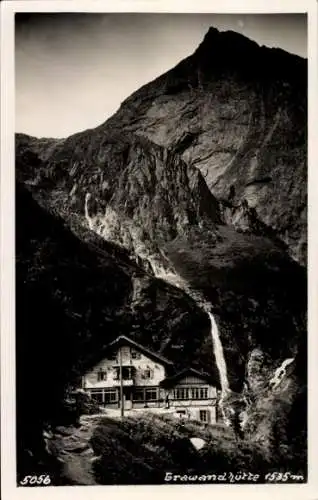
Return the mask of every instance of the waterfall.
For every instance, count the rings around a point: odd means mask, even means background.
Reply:
[[[229,382],[228,380],[226,363],[224,355],[223,348],[220,338],[217,325],[214,317],[212,313],[208,311],[208,315],[211,323],[211,333],[213,344],[214,349],[214,353],[219,374],[222,392],[222,396],[230,392]]]
[[[90,230],[94,230],[94,226],[93,221],[89,214],[88,207],[88,202],[91,198],[91,197],[90,193],[86,193],[85,200],[85,217],[88,224]]]
[[[167,272],[164,268],[158,265],[150,259],[153,270],[156,276],[173,285],[184,290],[208,315],[211,325],[211,334],[214,354],[219,375],[222,394],[220,403],[222,404],[223,399],[231,393],[227,373],[227,369],[222,343],[220,338],[217,324],[213,315],[210,311],[211,306],[205,299],[199,291],[191,289],[185,280],[172,271]],[[224,417],[226,421],[225,415]]]

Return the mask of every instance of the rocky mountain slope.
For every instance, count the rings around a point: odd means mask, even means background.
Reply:
[[[19,361],[19,387],[36,374],[27,370],[23,360],[34,359],[33,370],[47,372],[59,356],[61,373],[47,383],[56,394],[44,404],[44,413],[36,400],[32,403],[44,420],[59,414],[61,396],[66,385],[86,366],[102,355],[103,346],[121,332],[130,336],[173,359],[176,367],[190,364],[210,370],[218,381],[206,304],[210,307],[217,321],[227,364],[231,390],[240,393],[247,383],[254,402],[250,412],[259,414],[275,405],[275,398],[264,405],[264,382],[257,389],[254,383],[267,370],[274,372],[286,358],[297,358],[297,377],[281,400],[287,416],[299,391],[303,393],[306,383],[306,268],[306,61],[279,50],[262,47],[233,32],[220,33],[212,27],[195,53],[168,72],[143,87],[126,100],[115,115],[99,127],[62,139],[37,139],[21,134],[16,135],[17,209],[17,306],[20,311],[17,328]],[[19,389],[22,422],[31,422],[24,391]],[[39,345],[46,354],[39,364],[30,346]],[[43,344],[43,324],[46,331],[46,345]],[[32,341],[28,343],[26,333],[32,332]],[[268,430],[269,436],[273,426],[267,420]],[[256,440],[258,430],[251,425]],[[53,346],[47,354],[45,345]],[[23,434],[28,426],[21,424]]]
[[[140,149],[135,147],[136,139],[147,138],[152,142],[143,141],[143,156],[147,149],[161,145],[171,159],[177,153],[190,170],[199,169],[210,191],[220,201],[224,220],[242,230],[269,229],[288,246],[290,255],[303,264],[306,260],[306,205],[307,69],[306,60],[276,49],[262,47],[242,36],[231,32],[220,33],[211,27],[202,43],[194,53],[171,70],[143,87],[128,98],[108,121],[95,129],[76,134],[64,140],[36,140],[18,136],[18,150],[26,144],[46,162],[45,177],[57,182],[63,180],[74,203],[82,203],[89,181],[95,198],[105,204],[125,182],[125,175],[118,177],[129,164],[131,170]],[[31,182],[39,182],[39,177],[34,174]],[[141,213],[148,208],[146,204],[140,208]],[[126,198],[128,207],[134,201]],[[146,193],[142,181],[140,191]],[[122,191],[116,198],[127,195]]]
[[[244,201],[254,212],[260,222],[273,229],[278,237],[288,245],[291,255],[302,264],[306,261],[306,189],[307,167],[306,159],[307,117],[307,61],[280,50],[263,47],[234,32],[221,33],[212,27],[194,54],[182,61],[173,69],[137,91],[122,104],[119,110],[104,126],[121,127],[147,137],[153,141],[181,154],[183,159],[200,170],[213,194],[226,202],[228,220],[237,224],[237,207]]]

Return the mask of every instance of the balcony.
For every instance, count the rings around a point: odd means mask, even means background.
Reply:
[[[122,366],[122,385],[125,386],[133,386],[135,382],[135,367],[129,365],[127,366]],[[115,372],[115,376],[113,380],[113,386],[118,388],[121,384],[120,379],[120,366],[115,366],[114,368]]]
[[[133,386],[134,384],[134,379],[132,378],[130,379],[124,379],[122,380],[122,384],[124,387],[129,386]],[[112,383],[113,387],[119,387],[120,385],[120,380],[116,380],[118,379],[112,381],[114,382]]]

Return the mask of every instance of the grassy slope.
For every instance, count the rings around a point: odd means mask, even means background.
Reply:
[[[102,457],[94,463],[97,482],[103,484],[159,484],[164,482],[165,473],[169,471],[175,474],[222,474],[226,472],[248,472],[260,474],[260,482],[264,482],[264,474],[272,470],[278,470],[283,471],[288,469],[288,450],[285,449],[285,460],[274,456],[270,460],[266,457],[261,446],[246,439],[237,441],[231,429],[219,427],[205,427],[197,422],[181,424],[165,417],[143,414],[142,416],[126,418],[123,422],[104,418],[100,422],[95,428],[91,441],[95,454]],[[189,440],[192,437],[200,437],[206,441],[206,446],[197,452]]]

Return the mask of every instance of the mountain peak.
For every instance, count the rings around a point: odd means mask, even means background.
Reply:
[[[205,71],[208,75],[221,73],[234,71],[243,76],[254,79],[257,74],[260,79],[268,78],[269,73],[272,80],[279,79],[298,80],[300,72],[302,74],[306,69],[306,60],[300,57],[278,48],[273,48],[259,44],[255,41],[240,33],[233,31],[220,31],[216,28],[211,26],[193,55],[194,59],[201,69]],[[302,75],[300,80],[304,81]]]
[[[216,27],[211,26],[204,37],[203,41],[198,47],[197,51],[201,52],[207,50],[216,50],[236,52],[246,50],[255,50],[259,48],[258,44],[244,35],[234,31],[229,30],[227,31],[219,31]]]

